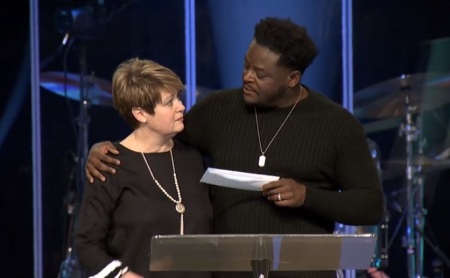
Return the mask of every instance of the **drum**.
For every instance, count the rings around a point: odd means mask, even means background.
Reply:
[[[387,217],[383,217],[382,221],[379,225],[373,226],[356,226],[354,230],[354,234],[364,234],[371,233],[376,235],[377,237],[373,258],[372,259],[371,266],[375,267],[379,269],[383,269],[387,268],[388,264],[388,229],[389,225]]]
[[[371,264],[371,266],[376,268],[383,269],[388,266],[388,221],[387,217],[383,217],[383,221],[379,225],[371,226],[347,226],[340,224],[337,225],[335,232],[335,234],[376,234],[377,239]]]

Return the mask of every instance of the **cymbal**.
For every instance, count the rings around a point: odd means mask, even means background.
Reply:
[[[412,166],[420,168],[420,172],[423,174],[427,174],[432,172],[448,168],[450,168],[450,160],[446,159],[442,160],[431,158],[425,155],[417,155],[412,162]],[[382,168],[382,180],[389,180],[395,178],[405,176],[407,161],[404,159],[394,159],[390,160],[381,162]]]
[[[57,72],[44,72],[40,74],[40,85],[53,93],[76,101],[80,101],[80,74]],[[112,106],[112,86],[111,82],[92,76],[86,76],[88,92],[87,91],[89,103],[93,105]]]
[[[450,166],[450,160],[439,160],[429,157],[425,155],[418,155],[413,158],[413,159],[411,163],[413,166],[423,166],[427,167],[444,166]],[[395,160],[390,160],[382,162],[383,165],[388,166],[406,166],[407,162],[406,159],[393,159]]]
[[[356,93],[354,97],[354,115],[360,118],[372,119],[394,117],[401,117],[405,115],[405,99],[408,97],[410,105],[416,107],[414,112],[418,113],[429,110],[434,109],[450,102],[450,73],[420,73],[418,74],[406,75],[401,77],[388,80],[374,85]]]
[[[363,124],[364,131],[367,133],[374,133],[391,129],[396,128],[398,128],[401,124],[403,120],[399,117],[394,117],[396,118],[390,118],[378,120],[370,122]]]

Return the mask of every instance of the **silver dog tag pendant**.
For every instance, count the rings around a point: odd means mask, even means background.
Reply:
[[[266,157],[263,155],[262,154],[259,158],[259,159],[258,163],[259,167],[264,167],[265,165]]]

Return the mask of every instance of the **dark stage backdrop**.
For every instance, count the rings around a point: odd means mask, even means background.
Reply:
[[[0,3],[0,21],[1,47],[0,72],[2,88],[0,96],[0,211],[2,222],[0,229],[0,265],[4,277],[33,277],[31,106],[29,71],[29,21],[28,0]],[[305,76],[304,82],[341,103],[342,81],[340,1],[332,0],[234,1],[216,0],[198,0],[196,6],[197,32],[197,74],[198,96],[202,97],[214,89],[238,86],[243,58],[255,24],[260,18],[270,15],[288,17],[307,27],[320,49],[319,57]],[[104,33],[81,43],[78,39],[67,51],[57,52],[64,35],[58,31],[54,22],[55,11],[67,3],[88,1],[40,0],[40,53],[43,64],[42,72],[67,70],[77,74],[80,70],[80,48],[85,46],[88,73],[109,82],[116,66],[125,59],[136,56],[155,60],[173,69],[184,79],[185,75],[184,28],[184,8],[182,0],[147,1],[105,0],[107,11],[118,11],[108,20]],[[404,73],[417,73],[433,70],[450,71],[450,49],[445,38],[450,36],[450,23],[448,19],[450,1],[444,0],[378,0],[354,1],[354,83],[356,92]],[[81,106],[78,101],[68,99],[41,87],[42,162],[43,180],[44,277],[57,277],[67,241],[67,194],[74,184],[72,177],[77,146],[76,121]],[[449,242],[446,237],[450,232],[444,213],[449,210],[446,199],[450,196],[447,171],[433,172],[427,187],[427,205],[429,209],[429,226],[433,228],[438,244],[449,254]],[[103,140],[119,140],[130,131],[111,106],[94,105],[89,110],[89,144]],[[434,112],[429,112],[426,128],[430,154],[448,146],[448,114],[445,102],[436,117]],[[396,155],[401,156],[402,145],[395,126],[367,135],[380,146],[382,160],[387,160]],[[387,272],[393,277],[405,277],[405,252],[401,245],[404,228],[403,224],[390,249],[391,260]],[[402,177],[384,181],[385,193],[403,207],[402,194],[393,194],[402,190]],[[429,268],[436,256],[428,247],[426,264]],[[399,213],[393,210],[391,224],[392,230],[399,222]],[[374,119],[361,119],[363,123]]]
[[[450,1],[444,0],[418,1],[383,0],[379,1],[354,1],[354,83],[356,96],[361,92],[368,92],[367,88],[377,84],[393,95],[401,89],[391,85],[400,84],[399,77],[403,74],[410,74],[415,85],[412,89],[414,96],[422,95],[420,84],[415,81],[424,73],[443,73],[440,83],[444,89],[439,91],[444,100],[437,106],[418,115],[422,118],[421,135],[424,140],[423,149],[425,155],[432,158],[450,146],[449,120],[450,84],[450,21],[447,15],[450,10]],[[386,162],[394,159],[405,160],[405,136],[399,136],[399,124],[388,126],[380,131],[368,133],[368,137],[376,142],[380,148],[384,177],[384,186],[390,218],[389,229],[389,266],[386,271],[392,277],[407,277],[406,250],[403,245],[406,228],[406,220],[401,216],[405,213],[406,201],[404,168],[395,170]],[[450,197],[449,170],[431,169],[425,177],[424,190],[425,194],[424,205],[428,212],[424,234],[432,244],[442,249],[446,256],[450,256],[450,225],[445,216],[450,209],[448,198]],[[429,277],[441,277],[433,273],[433,264],[442,262],[430,244],[425,243],[425,258],[424,263],[425,275]],[[432,93],[423,94],[423,102],[435,99],[440,96]],[[366,123],[379,120],[379,118],[363,118],[362,122]],[[388,103],[374,97],[373,101],[380,101],[379,109]],[[388,117],[384,119],[401,120],[402,114],[397,117]],[[391,174],[398,170],[403,172],[400,174]],[[450,275],[447,268],[444,278]]]

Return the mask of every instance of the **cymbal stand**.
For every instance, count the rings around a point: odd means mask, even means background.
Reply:
[[[385,269],[388,267],[389,263],[389,231],[390,213],[387,207],[385,207],[383,217],[378,229],[379,243],[376,249],[377,249],[378,256],[376,261],[375,262],[374,266],[375,266],[380,269]]]
[[[89,92],[89,78],[87,74],[86,51],[86,43],[83,41],[80,46],[80,100],[79,115],[77,119],[78,128],[77,139],[77,160],[76,185],[75,195],[69,205],[68,213],[70,226],[69,226],[67,239],[66,256],[60,267],[59,278],[83,278],[81,269],[76,255],[73,250],[74,236],[73,232],[76,230],[78,217],[78,212],[83,192],[85,181],[85,173],[84,168],[88,154],[88,128],[90,120],[88,110],[90,105]]]
[[[422,171],[422,165],[417,165],[415,172],[415,198],[414,196],[415,204],[415,223],[416,229],[415,234],[416,252],[416,272],[418,277],[422,277],[424,273],[423,265],[424,259],[424,244],[423,233],[425,226],[425,219],[427,212],[423,205],[424,203],[424,197],[425,177]],[[426,142],[422,137],[422,133],[420,133],[419,138],[420,138],[418,146],[418,154],[421,155],[423,154],[423,149]],[[420,116],[418,120],[420,128],[422,125],[421,120],[423,119]]]
[[[410,102],[410,94],[409,75],[402,75],[401,79],[403,83],[401,89],[405,94],[405,117],[400,132],[405,136],[406,154],[406,167],[405,171],[406,181],[407,221],[406,226],[406,246],[407,258],[408,278],[419,278],[421,275],[417,276],[416,259],[416,249],[415,214],[415,193],[414,174],[415,170],[413,161],[414,157],[414,144],[417,139],[420,130],[415,125],[413,115],[418,107],[412,106]]]
[[[80,107],[78,121],[79,130],[78,133],[78,146],[79,168],[78,179],[77,184],[79,185],[78,189],[78,193],[82,194],[85,181],[85,171],[84,166],[86,162],[88,154],[88,129],[90,120],[88,112],[90,105],[89,90],[90,86],[89,77],[87,73],[86,52],[86,44],[84,41],[81,46],[80,69],[81,67],[80,76]]]

